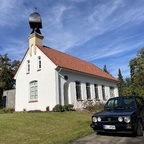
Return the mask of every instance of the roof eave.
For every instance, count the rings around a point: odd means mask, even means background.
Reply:
[[[112,79],[100,76],[87,73],[84,73],[84,72],[71,69],[60,66],[57,65],[56,70],[62,69],[60,70],[64,69],[64,70],[73,72],[78,73],[85,75],[88,75],[92,77],[96,77],[102,79],[104,79],[118,83],[117,82],[119,81],[115,78],[116,79]]]

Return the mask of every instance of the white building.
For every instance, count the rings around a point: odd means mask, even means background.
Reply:
[[[58,104],[64,105],[65,104],[73,104],[75,108],[82,108],[84,100],[88,100],[90,101],[94,99],[105,101],[111,97],[118,96],[117,79],[111,75],[105,72],[96,66],[90,63],[69,55],[48,47],[43,46],[43,37],[40,33],[34,32],[29,37],[29,47],[15,76],[16,82],[15,111],[32,110],[40,110],[45,111],[48,106],[52,110],[55,105]]]

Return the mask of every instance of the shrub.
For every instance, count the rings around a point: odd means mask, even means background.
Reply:
[[[89,111],[95,111],[96,109],[96,107],[94,106],[88,105],[90,106],[86,106],[85,109]]]
[[[66,104],[63,106],[63,110],[66,111],[72,111],[74,106],[75,105],[70,104]]]
[[[62,112],[63,110],[63,109],[62,105],[58,104],[53,108],[53,111],[58,112]]]
[[[13,113],[15,111],[14,108],[4,108],[0,110],[1,115],[3,113]]]
[[[38,113],[43,111],[39,110],[35,109],[37,110],[32,110],[26,111],[30,113],[34,113],[38,112]]]
[[[84,109],[88,110],[89,111],[101,111],[104,107],[104,103],[102,103],[98,101],[99,102],[94,102],[94,103],[91,101],[88,101],[84,102]]]

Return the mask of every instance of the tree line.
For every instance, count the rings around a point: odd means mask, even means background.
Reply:
[[[128,77],[124,79],[120,69],[118,71],[118,86],[119,96],[125,96],[134,95],[138,95],[144,97],[144,48],[143,48],[136,53],[136,57],[130,60],[129,64],[130,70],[130,77]],[[103,70],[108,73],[110,73],[107,70],[106,65],[105,65]]]
[[[135,58],[131,59],[129,63],[130,71],[130,77],[124,79],[123,77],[120,68],[118,71],[118,88],[119,96],[138,95],[144,97],[144,48],[142,48],[142,49],[138,51]],[[3,54],[5,55],[0,55],[0,102],[2,99],[3,91],[5,90],[14,89],[15,87],[15,83],[14,76],[17,70],[20,63],[20,61],[18,60],[14,60],[12,61],[8,56],[8,54]],[[110,74],[107,69],[105,64],[103,70],[109,74]]]
[[[5,90],[14,89],[15,87],[15,83],[14,76],[17,70],[20,63],[20,61],[16,60],[11,61],[11,60],[8,56],[8,54],[1,55],[0,53],[0,101],[2,101],[2,97],[4,89]]]
[[[138,51],[135,58],[131,59],[129,63],[130,71],[130,78],[123,79],[123,77],[119,68],[119,71],[118,76],[119,84],[118,82],[119,94],[122,95],[138,95],[144,97],[144,48],[142,48],[142,49]]]

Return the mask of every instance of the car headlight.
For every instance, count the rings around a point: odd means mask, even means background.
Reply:
[[[98,121],[97,117],[93,117],[92,120],[93,122],[97,122]]]
[[[118,121],[121,122],[123,121],[123,118],[122,117],[118,117]]]
[[[129,123],[131,119],[130,119],[129,115],[128,117],[124,117],[124,121],[127,123]]]
[[[97,121],[98,119],[98,122],[101,122],[101,117],[98,117]]]

